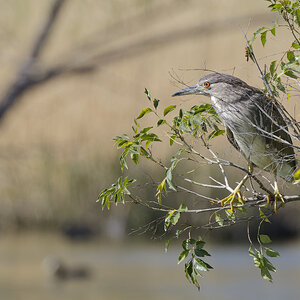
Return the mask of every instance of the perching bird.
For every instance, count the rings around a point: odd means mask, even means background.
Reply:
[[[267,171],[273,173],[275,177],[274,191],[275,205],[278,198],[284,202],[282,195],[279,192],[276,179],[277,175],[289,182],[293,180],[293,174],[296,169],[296,161],[292,141],[288,131],[288,127],[286,122],[278,110],[278,104],[274,100],[270,99],[260,90],[231,75],[216,72],[207,75],[201,78],[198,84],[182,89],[171,96],[191,95],[192,94],[210,96],[213,107],[223,122],[225,126],[228,139],[233,146],[242,153],[248,162],[250,173],[254,166]],[[237,196],[242,201],[240,189],[247,179],[247,174],[230,196],[227,197],[221,201],[222,205],[229,200],[233,211],[233,202]]]

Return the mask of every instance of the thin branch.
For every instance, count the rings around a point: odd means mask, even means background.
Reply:
[[[291,23],[289,18],[287,15],[287,17],[283,19],[287,22],[291,32],[296,41],[297,41],[298,45],[300,45],[300,42],[297,36],[296,36],[294,27]],[[288,14],[288,13],[284,4],[284,3],[283,1],[283,6],[285,10],[286,14]]]
[[[234,208],[242,208],[257,207],[264,206],[268,205],[268,202],[267,197],[259,195],[252,197],[248,197],[244,199],[245,204],[239,204],[234,206]],[[180,212],[183,213],[194,213],[198,214],[202,213],[213,212],[223,210],[231,209],[231,205],[226,205],[222,207],[218,206],[219,207],[200,208],[202,209],[188,209]],[[138,203],[148,208],[156,211],[167,212],[174,210],[174,208],[170,208],[158,207],[151,206],[146,202],[144,202],[137,197],[132,196],[134,195],[129,195],[129,196],[133,201],[134,203]],[[292,196],[283,196],[285,203],[286,204],[291,202],[300,201],[300,195],[294,195]],[[282,202],[278,207],[282,207]],[[157,204],[160,206],[158,202]]]
[[[186,192],[197,196],[198,197],[203,198],[210,201],[217,202],[218,202],[218,201],[210,197],[208,197],[204,195],[200,194],[196,192],[183,187],[182,186],[176,185],[176,188]]]
[[[227,189],[231,191],[232,193],[233,191],[233,190],[229,185],[227,177],[224,169],[221,162],[220,161],[213,151],[208,147],[207,147],[210,152],[218,163],[218,165],[220,169],[223,176],[226,188]]]
[[[255,63],[260,74],[260,76],[264,83],[267,89],[269,95],[273,96],[273,94],[269,84],[265,75],[265,73],[263,73],[258,63],[254,53],[250,45],[247,37],[245,33],[242,31],[244,35],[245,41],[246,39],[246,44],[249,51],[251,57],[254,63]]]

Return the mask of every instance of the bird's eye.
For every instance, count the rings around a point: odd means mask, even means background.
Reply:
[[[205,83],[204,81],[204,87],[208,88],[210,86],[210,82],[206,81]]]

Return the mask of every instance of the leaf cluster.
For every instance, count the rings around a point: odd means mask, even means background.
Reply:
[[[254,264],[255,266],[260,269],[261,275],[263,278],[271,282],[272,282],[272,277],[271,272],[276,272],[276,268],[273,265],[266,257],[267,256],[274,258],[272,257],[278,257],[279,255],[280,254],[271,248],[264,245],[266,244],[270,244],[272,242],[269,236],[267,235],[261,234],[258,236],[258,240],[260,244],[260,249],[253,248],[252,244],[249,249],[249,254],[252,258],[253,256]]]
[[[108,210],[110,207],[110,202],[113,201],[116,205],[120,202],[125,203],[125,195],[130,195],[130,192],[127,188],[137,180],[133,179],[128,180],[128,176],[123,179],[123,177],[119,177],[116,183],[112,184],[112,186],[101,191],[98,197],[97,202],[101,201],[103,210],[106,207]]]
[[[300,70],[299,60],[300,56],[299,54],[300,42],[299,38],[300,18],[300,4],[299,0],[294,1],[286,0],[266,0],[270,3],[269,7],[272,11],[276,11],[282,17],[284,24],[280,24],[278,20],[274,22],[272,27],[268,28],[264,26],[261,27],[254,33],[252,38],[248,41],[252,51],[253,51],[253,44],[257,37],[260,36],[261,44],[265,47],[268,34],[270,33],[275,37],[278,28],[287,28],[292,35],[294,39],[285,53],[279,60],[273,60],[266,69],[264,75],[270,86],[273,96],[278,97],[280,92],[281,92],[287,95],[287,100],[289,100],[291,89],[287,89],[282,82],[282,78],[290,78],[295,80],[299,78]],[[265,92],[268,92],[266,88]]]
[[[185,274],[187,279],[191,282],[200,290],[200,286],[197,277],[202,277],[201,272],[208,271],[214,268],[202,259],[210,254],[203,248],[206,243],[200,236],[197,240],[190,238],[183,240],[182,245],[183,250],[180,254],[178,258],[178,264],[187,259],[185,266]]]
[[[189,110],[185,112],[183,108],[179,110],[179,115],[174,118],[173,121],[174,126],[180,130],[180,133],[186,133],[196,137],[202,136],[203,138],[208,132],[207,140],[209,140],[220,135],[224,134],[225,131],[219,128],[219,126],[222,122],[211,104],[203,104],[199,106],[195,105]]]

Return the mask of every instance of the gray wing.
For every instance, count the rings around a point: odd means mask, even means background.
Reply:
[[[240,148],[237,143],[232,132],[229,128],[229,127],[226,126],[225,129],[227,138],[229,142],[233,145],[236,150],[241,151]]]
[[[249,165],[256,166],[256,165],[251,162],[252,161],[249,161],[243,152],[240,148],[234,137],[233,132],[229,129],[230,128],[226,126],[225,128],[226,134],[228,140],[233,146],[233,147],[241,153],[247,161]]]
[[[265,137],[266,143],[273,151],[275,150],[280,158],[286,163],[289,164],[292,169],[296,169],[296,160],[292,142],[290,134],[288,132],[288,126],[285,120],[279,111],[278,107],[279,105],[275,99],[268,99],[265,95],[264,97],[260,97],[260,101],[256,101],[256,107],[258,108],[259,124],[262,124],[258,127],[262,127],[264,131],[262,134]],[[278,137],[282,140],[288,142],[286,143],[282,142],[275,137]],[[266,132],[269,133],[271,134],[266,134]]]

